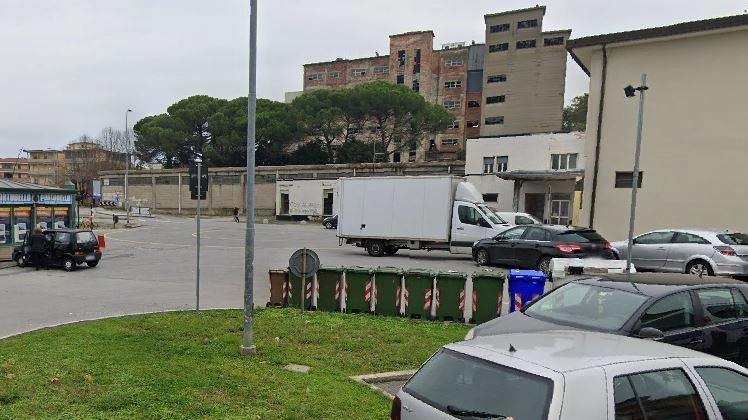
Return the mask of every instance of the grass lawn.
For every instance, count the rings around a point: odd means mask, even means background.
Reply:
[[[32,332],[0,341],[0,419],[368,419],[386,419],[389,412],[390,400],[347,377],[354,375],[416,368],[441,345],[462,339],[468,328],[464,325],[359,315],[313,312],[301,314],[298,310],[257,308],[255,319],[255,339],[258,355],[245,357],[238,354],[242,338],[242,312],[237,310],[165,313],[117,318],[74,324]],[[312,366],[309,374],[293,373],[282,368],[290,363]]]

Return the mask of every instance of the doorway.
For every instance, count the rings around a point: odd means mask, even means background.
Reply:
[[[285,215],[289,214],[290,201],[288,192],[281,192],[280,195],[280,213],[281,215]]]
[[[571,202],[569,194],[551,194],[551,212],[550,216],[551,224],[558,225],[569,225],[571,220]]]
[[[538,219],[546,222],[544,217],[546,200],[545,202],[546,193],[525,193],[525,204],[524,208],[525,212],[534,216]]]
[[[323,192],[323,215],[328,216],[333,215],[333,189],[325,189]]]

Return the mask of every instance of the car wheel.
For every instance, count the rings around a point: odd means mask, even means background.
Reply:
[[[476,263],[480,266],[486,266],[490,265],[490,263],[488,254],[487,250],[483,249],[479,249],[476,253],[475,258]]]
[[[550,265],[551,261],[551,257],[545,256],[543,256],[538,260],[537,265],[537,270],[542,272],[547,275],[545,276],[550,276],[551,274]]]
[[[380,241],[371,241],[367,246],[367,251],[370,256],[376,257],[380,257],[384,255],[385,253],[385,248],[384,244]]]
[[[393,246],[388,246],[386,247],[385,248],[385,253],[388,255],[393,255],[397,253],[399,249],[397,247]]]
[[[330,222],[325,222],[324,225],[325,228],[328,229],[333,229],[332,223]]]
[[[87,262],[88,267],[91,267],[92,268],[97,266],[98,265],[98,261],[90,261],[92,262]]]
[[[16,258],[16,263],[18,267],[26,267],[27,263],[27,259],[26,258],[23,254],[19,254]]]
[[[75,270],[77,266],[75,262],[72,258],[68,257],[64,259],[63,263],[63,267],[65,271],[71,271]]]
[[[686,270],[686,274],[697,275],[702,276],[704,273],[708,276],[714,276],[714,272],[710,265],[706,261],[700,260],[694,260],[687,265]]]

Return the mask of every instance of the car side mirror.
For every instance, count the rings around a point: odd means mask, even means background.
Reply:
[[[499,242],[506,242],[506,239],[500,234],[492,238],[494,241]]]
[[[646,327],[639,330],[638,334],[637,334],[639,338],[645,339],[649,339],[658,340],[664,338],[664,333],[660,330],[656,328],[650,327]]]

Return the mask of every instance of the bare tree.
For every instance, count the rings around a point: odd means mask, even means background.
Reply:
[[[127,143],[126,138],[123,132],[110,126],[102,129],[98,137],[95,141],[97,144],[101,145],[104,150],[121,153],[127,153]]]

